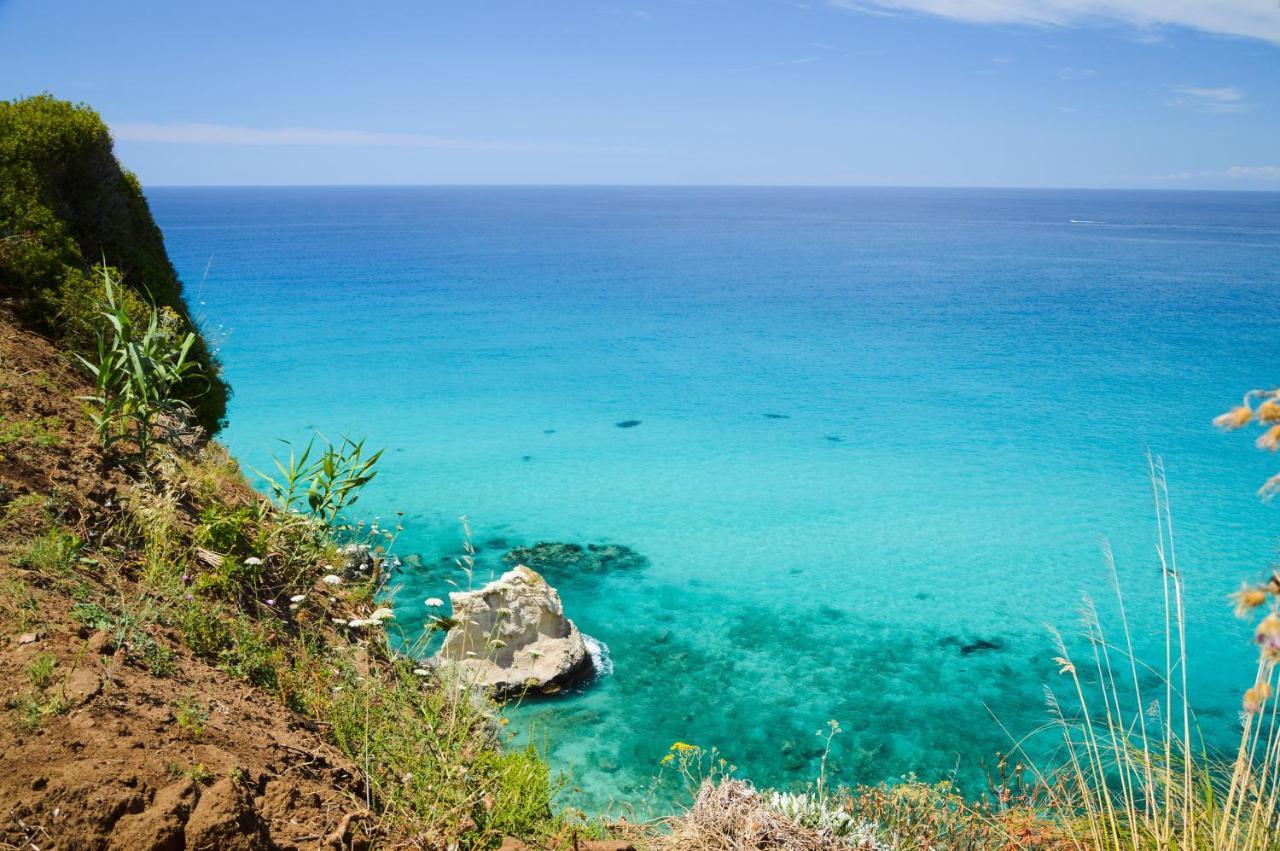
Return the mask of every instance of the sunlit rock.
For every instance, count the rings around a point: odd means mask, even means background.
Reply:
[[[464,672],[468,679],[502,697],[533,690],[550,693],[591,672],[592,664],[584,638],[572,621],[565,617],[559,595],[537,572],[520,564],[479,590],[450,593],[453,624],[435,658],[438,664],[452,665]]]

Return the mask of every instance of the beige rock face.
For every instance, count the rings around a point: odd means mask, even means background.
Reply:
[[[451,593],[452,617],[458,623],[448,633],[435,659],[440,663],[456,665],[470,679],[502,696],[533,690],[552,691],[590,671],[591,661],[581,633],[564,614],[559,596],[540,574],[521,564],[479,590]]]

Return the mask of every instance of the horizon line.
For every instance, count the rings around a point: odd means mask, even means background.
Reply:
[[[457,189],[742,189],[852,189],[903,190],[950,190],[959,191],[982,190],[1017,191],[1152,192],[1196,192],[1280,194],[1280,187],[1244,187],[1222,188],[1154,186],[1054,186],[958,184],[833,184],[727,183],[529,183],[201,183],[145,183],[142,189],[288,189],[428,188]]]

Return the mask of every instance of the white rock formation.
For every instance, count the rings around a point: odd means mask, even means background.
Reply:
[[[435,660],[461,668],[467,678],[503,697],[535,689],[550,692],[590,671],[592,665],[583,637],[573,622],[565,617],[559,596],[540,574],[521,564],[479,590],[451,593],[452,618],[458,623],[449,630]]]

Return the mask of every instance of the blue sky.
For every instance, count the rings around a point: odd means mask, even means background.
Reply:
[[[1280,189],[1280,7],[1272,0],[730,0],[531,2],[480,0],[253,2],[0,0],[0,98],[47,92],[95,106],[113,128],[120,157],[148,184],[618,183],[635,184],[806,184],[1225,188]]]

